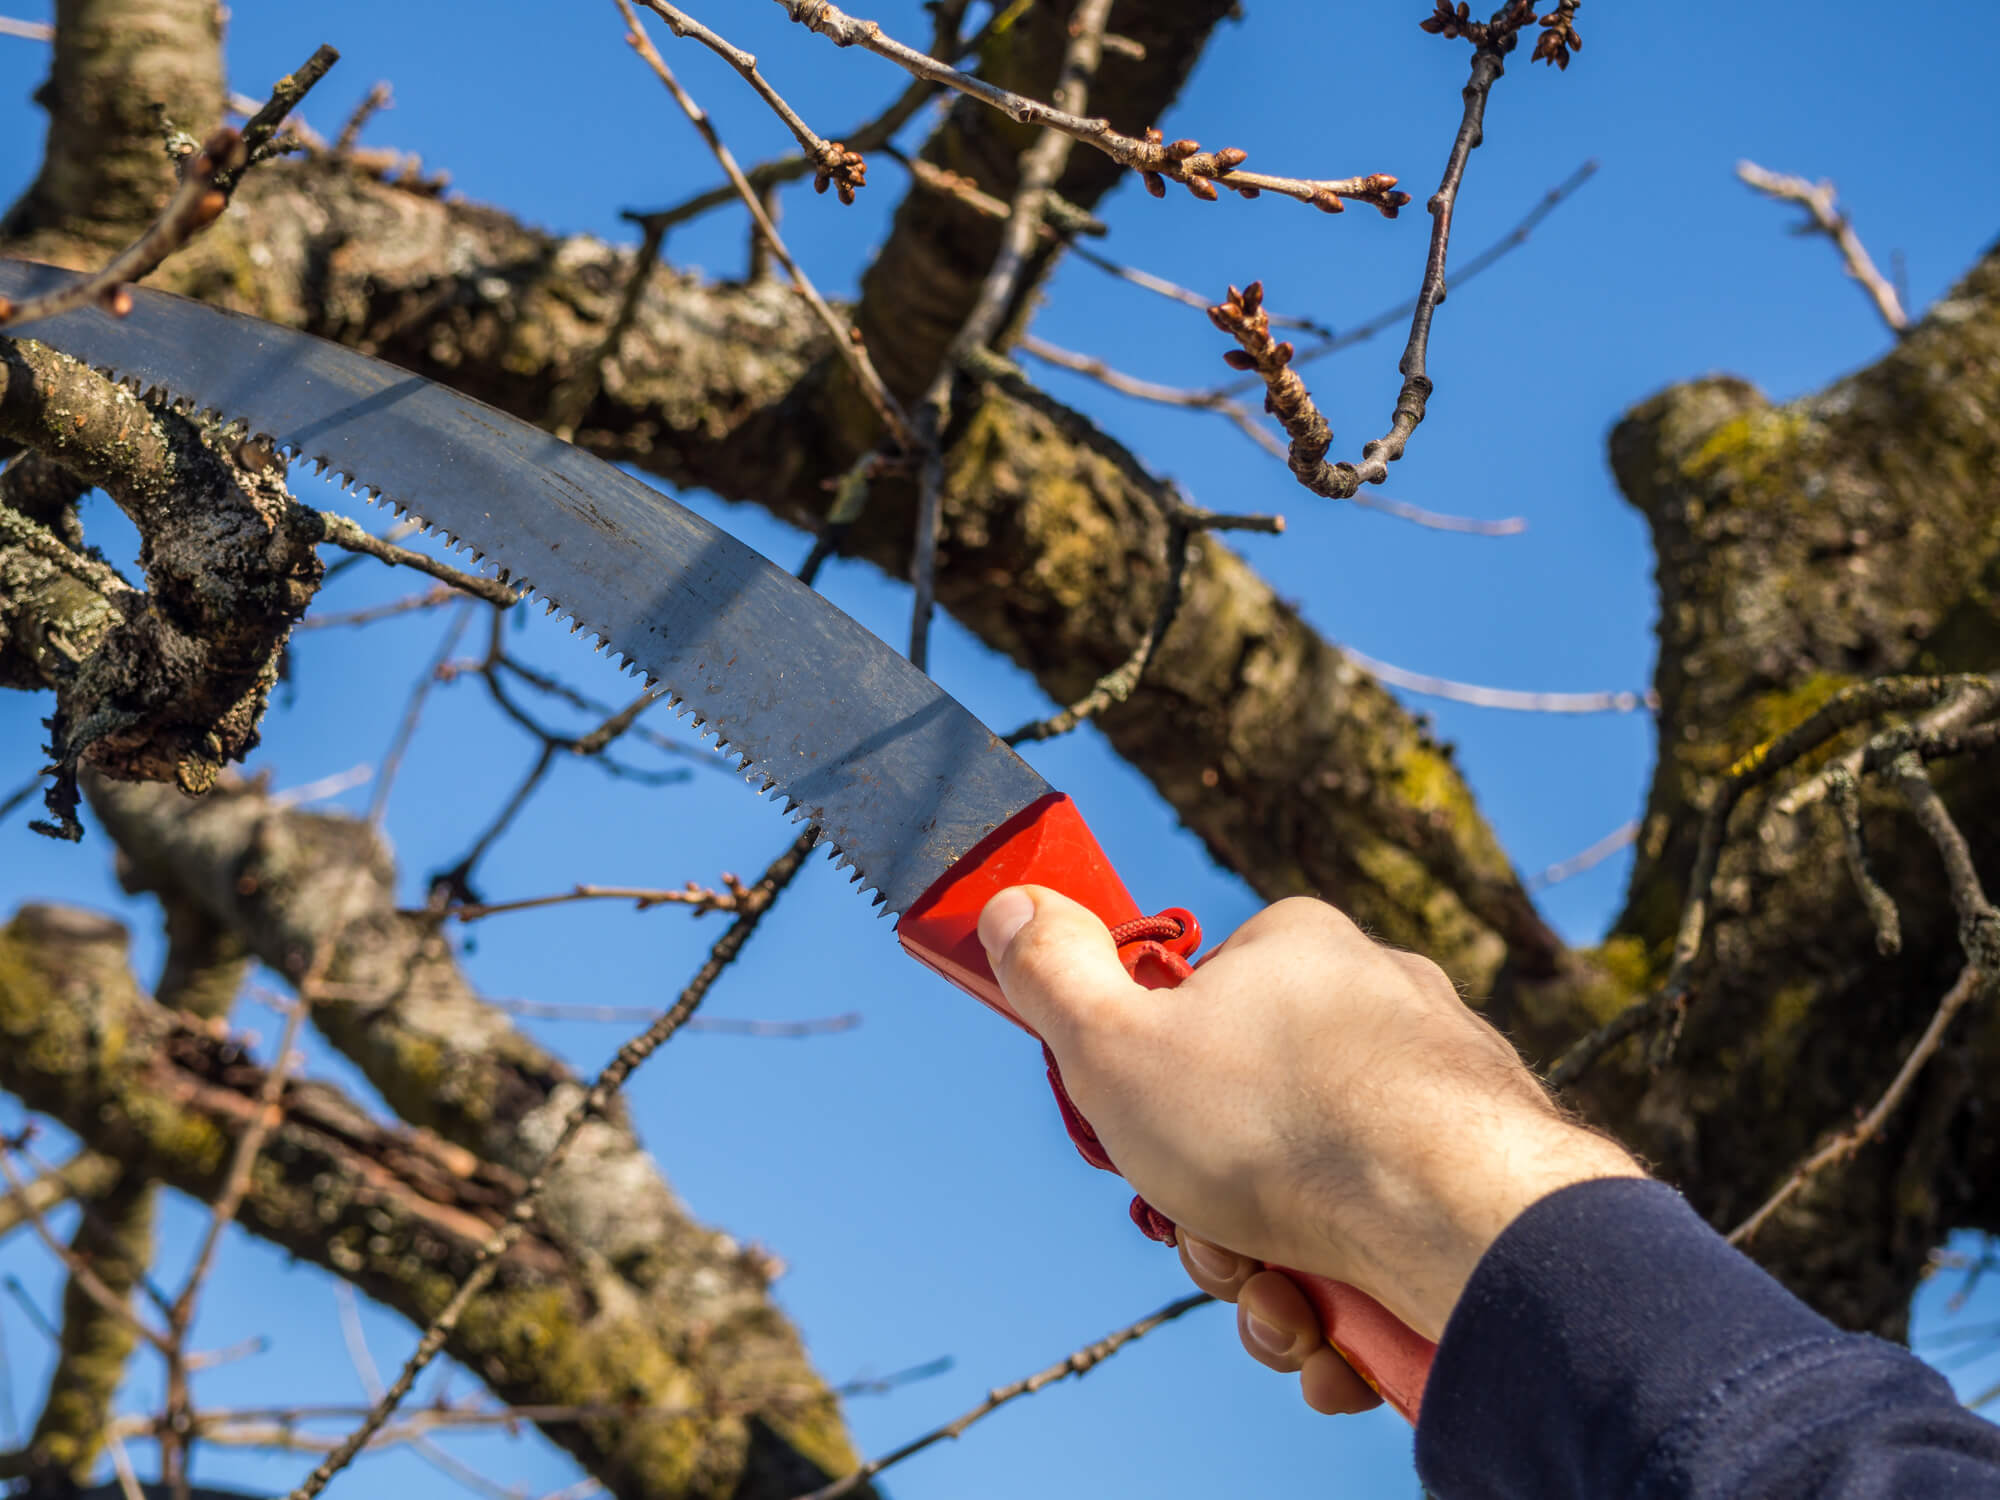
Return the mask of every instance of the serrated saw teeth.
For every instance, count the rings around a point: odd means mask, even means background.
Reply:
[[[49,324],[52,340],[164,410],[210,415],[368,500],[507,582],[519,602],[536,599],[627,673],[635,672],[741,776],[820,844],[883,915],[914,902],[939,873],[1006,817],[1051,792],[1045,781],[994,742],[989,731],[859,626],[709,523],[634,478],[463,394],[304,334],[137,288],[130,316],[113,324],[93,311]],[[66,273],[0,260],[0,290],[15,299]],[[794,723],[789,695],[834,684],[821,709]],[[733,672],[695,671],[689,663],[728,661],[742,652]],[[193,389],[244,415],[240,422],[184,391]],[[686,675],[697,698],[687,698],[670,678]],[[586,607],[573,623],[562,593]],[[866,695],[836,690],[866,682]]]

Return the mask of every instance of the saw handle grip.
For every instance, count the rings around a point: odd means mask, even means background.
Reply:
[[[1052,793],[1024,809],[969,851],[913,905],[898,924],[898,940],[912,956],[1025,1030],[1029,1029],[1008,1007],[977,936],[977,923],[984,906],[1000,890],[1029,883],[1056,890],[1090,909],[1120,939],[1120,958],[1136,980],[1149,988],[1173,988],[1192,972],[1188,961],[1200,942],[1200,929],[1192,915],[1176,908],[1146,920],[1068,796]],[[1362,1291],[1319,1275],[1279,1267],[1299,1286],[1317,1315],[1326,1338],[1368,1384],[1415,1424],[1436,1346]],[[1115,1171],[1094,1132],[1070,1100],[1050,1057],[1050,1080],[1072,1138],[1087,1161]],[[1172,1243],[1173,1225],[1140,1199],[1133,1200],[1133,1218],[1147,1234]]]

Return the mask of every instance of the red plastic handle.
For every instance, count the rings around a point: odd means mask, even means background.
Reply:
[[[1137,980],[1149,988],[1172,988],[1192,973],[1187,961],[1201,941],[1193,916],[1176,909],[1147,922],[1069,798],[1053,793],[1023,810],[965,855],[904,914],[898,926],[899,941],[911,955],[1027,1031],[1025,1024],[1007,1006],[976,935],[977,920],[986,903],[1001,890],[1021,883],[1047,886],[1085,905],[1121,937],[1120,957]],[[1328,1340],[1369,1384],[1412,1423],[1416,1422],[1436,1346],[1357,1288],[1309,1273],[1280,1268],[1298,1284],[1317,1314]],[[1087,1161],[1116,1171],[1093,1131],[1069,1099],[1051,1057],[1050,1080],[1073,1139]],[[1152,1237],[1172,1243],[1173,1224],[1136,1197],[1132,1217]]]

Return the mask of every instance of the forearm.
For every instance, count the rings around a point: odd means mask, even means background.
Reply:
[[[1553,1194],[1523,1213],[1483,1258],[1445,1329],[1416,1440],[1419,1471],[1440,1500],[1596,1500],[1600,1497],[1723,1497],[1740,1500],[1811,1495],[1839,1500],[1911,1495],[2000,1496],[2000,1429],[1962,1408],[1941,1377],[1900,1347],[1842,1332],[1811,1311],[1723,1242],[1670,1190],[1655,1182],[1621,1180],[1584,1183]]]

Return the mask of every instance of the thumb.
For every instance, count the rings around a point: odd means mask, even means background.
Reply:
[[[1127,976],[1105,924],[1087,908],[1050,889],[1024,885],[999,892],[983,909],[977,931],[1005,998],[1020,1019],[1045,1040],[1058,1043],[1103,1006],[1117,1004],[1142,990]]]

